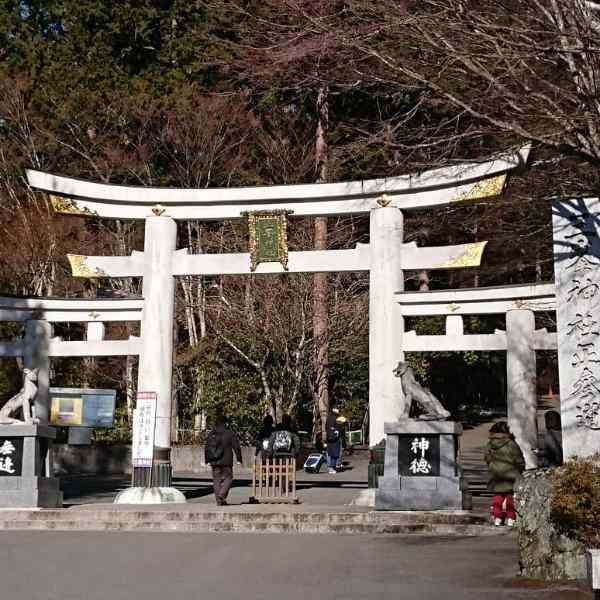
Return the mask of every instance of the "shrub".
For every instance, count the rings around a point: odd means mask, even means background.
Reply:
[[[600,453],[593,457],[582,459],[575,459],[556,469],[554,474],[551,501],[551,520],[558,531],[570,538],[578,540],[588,547],[600,548]]]

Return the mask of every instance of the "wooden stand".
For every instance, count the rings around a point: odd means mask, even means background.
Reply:
[[[297,503],[299,502],[296,492],[296,462],[295,458],[257,458],[253,467],[251,503]]]

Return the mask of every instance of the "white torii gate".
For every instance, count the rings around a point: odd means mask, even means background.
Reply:
[[[155,444],[158,457],[169,463],[170,440],[174,275],[250,274],[250,254],[188,255],[186,250],[176,250],[176,219],[212,220],[239,219],[247,211],[288,210],[295,216],[307,216],[370,213],[370,243],[350,250],[290,252],[287,272],[278,263],[261,263],[255,273],[341,271],[370,271],[369,332],[369,368],[370,444],[377,444],[384,436],[384,422],[397,420],[402,411],[402,392],[399,380],[391,372],[403,355],[401,310],[393,300],[394,293],[404,288],[403,269],[448,269],[479,266],[485,242],[437,248],[417,248],[415,244],[403,244],[403,210],[420,209],[499,195],[503,190],[508,172],[526,163],[529,152],[527,148],[486,162],[462,164],[414,175],[357,182],[218,189],[180,189],[133,187],[93,183],[32,170],[26,171],[31,188],[50,193],[55,210],[65,214],[123,219],[145,219],[144,253],[134,252],[130,257],[104,257],[70,256],[73,274],[82,277],[121,277],[142,276],[144,304],[142,320],[138,389],[156,391],[158,400]]]
[[[415,331],[405,332],[403,338],[403,348],[405,352],[449,351],[507,351],[507,405],[509,426],[524,454],[527,468],[536,468],[538,463],[535,450],[538,446],[536,414],[537,408],[536,381],[536,350],[557,350],[557,334],[544,330],[535,330],[534,311],[556,311],[555,284],[544,283],[467,289],[418,292],[400,292],[395,296],[404,317],[420,317],[438,315],[446,315],[446,331],[444,335],[417,335]],[[464,334],[462,315],[506,314],[506,331],[497,330],[491,334]]]

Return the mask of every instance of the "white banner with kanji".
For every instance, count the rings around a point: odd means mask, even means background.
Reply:
[[[152,467],[153,461],[154,437],[155,431],[157,396],[156,392],[138,392],[136,406],[133,417],[132,460],[133,467]]]

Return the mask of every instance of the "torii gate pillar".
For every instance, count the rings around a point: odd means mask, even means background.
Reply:
[[[176,245],[177,226],[175,220],[165,216],[146,217],[145,227],[143,286],[144,305],[141,326],[141,334],[142,346],[140,356],[138,380],[138,392],[157,392],[157,405],[154,450],[155,474],[153,478],[153,486],[171,487],[171,477],[170,447],[173,339],[175,283],[172,270],[173,253]]]
[[[40,424],[47,425],[49,421],[49,383],[50,361],[48,353],[52,331],[50,323],[44,320],[32,319],[25,322],[24,350],[23,363],[24,368],[33,369],[38,369],[37,385],[38,389],[34,403],[34,411],[35,415],[39,420]]]
[[[402,341],[404,329],[404,321],[400,306],[395,300],[394,293],[404,290],[404,284],[401,257],[403,240],[403,213],[393,205],[373,209],[370,213],[370,277],[369,300],[369,445],[374,446],[385,438],[384,423],[398,421],[404,414],[405,410],[400,379],[394,376],[393,371],[398,361],[403,360]]]
[[[535,321],[534,311],[527,309],[513,309],[506,312],[507,360],[507,407],[509,427],[524,455],[526,468],[536,468],[538,464],[537,457],[534,450],[538,447],[536,414],[537,408],[536,385]]]

